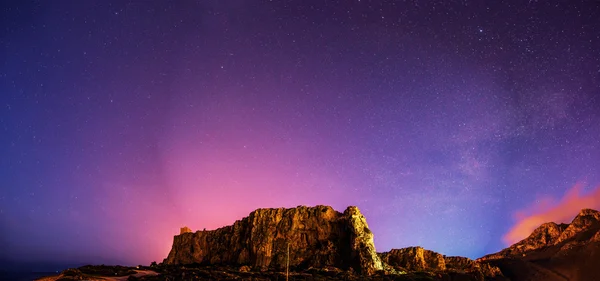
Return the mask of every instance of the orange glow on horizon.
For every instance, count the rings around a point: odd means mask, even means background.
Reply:
[[[587,208],[600,209],[600,185],[587,194],[582,194],[583,184],[577,183],[565,193],[564,197],[558,202],[548,198],[543,198],[524,210],[520,210],[514,214],[517,221],[509,231],[503,237],[503,242],[507,245],[511,245],[527,237],[538,227],[542,224],[547,222],[564,223],[568,223],[578,214],[581,209]]]

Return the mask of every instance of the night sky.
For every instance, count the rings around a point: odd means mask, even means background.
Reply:
[[[600,208],[600,1],[245,1],[239,0],[175,1],[61,1],[2,1],[0,105],[0,261],[36,264],[48,263],[145,264],[165,258],[180,227],[212,229],[233,223],[257,208],[324,204],[343,212],[347,205],[357,205],[368,219],[378,251],[417,245],[446,254],[475,258],[496,251],[521,238],[545,220],[570,221],[582,207]]]

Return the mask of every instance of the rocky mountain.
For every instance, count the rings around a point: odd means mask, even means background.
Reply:
[[[372,233],[369,229],[366,220],[357,207],[348,207],[342,214],[327,206],[306,207],[300,206],[296,208],[258,209],[231,225],[214,230],[194,232],[186,227],[181,228],[179,235],[175,236],[172,249],[168,256],[158,268],[161,272],[157,280],[162,280],[160,276],[178,279],[191,275],[230,280],[226,278],[250,277],[260,280],[280,279],[286,267],[289,246],[289,267],[296,280],[475,280],[479,281],[502,280],[523,281],[546,280],[550,281],[559,280],[581,281],[600,280],[600,212],[585,208],[568,224],[545,223],[536,229],[530,236],[502,251],[474,260],[462,257],[447,256],[418,247],[391,250],[384,253],[376,253]]]
[[[300,206],[296,208],[258,209],[250,213],[248,217],[238,220],[232,225],[209,231],[190,232],[188,228],[182,228],[180,235],[175,236],[172,248],[164,264],[185,264],[250,266],[254,269],[266,271],[270,269],[285,270],[289,248],[289,268],[297,270],[313,267],[325,267],[330,266],[343,269],[351,269],[361,274],[370,275],[383,269],[383,265],[375,250],[372,233],[369,229],[366,220],[357,207],[348,207],[342,214],[327,206],[306,207]]]
[[[383,262],[402,271],[421,271],[430,269],[433,270],[446,270],[446,264],[443,255],[433,251],[423,249],[422,247],[408,247],[410,248],[393,249],[388,252],[381,253],[379,254]]]
[[[546,223],[537,228],[530,236],[515,244],[497,253],[482,257],[477,261],[486,262],[499,267],[506,276],[515,281],[526,280],[564,280],[577,281],[600,280],[600,212],[589,209],[584,209],[568,224]]]
[[[337,281],[336,276],[343,275],[344,280],[356,279],[365,280],[366,276],[371,276],[377,280],[382,274],[396,280],[412,280],[420,276],[435,280],[505,280],[498,268],[461,257],[446,257],[438,253],[418,247],[395,249],[385,253],[376,253],[373,241],[373,234],[369,229],[366,220],[357,207],[348,207],[342,214],[327,206],[306,207],[299,206],[295,208],[260,209],[250,212],[249,216],[237,221],[232,225],[213,230],[193,231],[187,227],[180,228],[180,235],[175,236],[172,249],[162,264],[177,279],[178,270],[170,271],[170,266],[183,265],[193,265],[201,268],[214,267],[224,267],[233,274],[245,274],[249,272],[261,272],[265,276],[270,276],[271,272],[285,271],[289,251],[289,266],[291,271],[300,274],[326,275]]]
[[[501,270],[497,267],[489,264],[485,262],[480,262],[472,260],[468,258],[455,256],[444,256],[444,258],[447,270],[458,271],[470,273],[477,273],[477,274],[485,277],[503,277]],[[500,278],[498,279],[504,279]]]
[[[461,274],[465,280],[505,280],[499,268],[488,264],[484,262],[477,262],[465,257],[449,256],[445,256],[436,252],[419,247],[410,247],[401,249],[393,249],[388,252],[380,253],[381,260],[399,272],[425,271],[434,272],[441,276],[455,274],[453,275]],[[460,278],[455,278],[450,280],[458,279],[463,280]],[[471,276],[471,279],[466,278]]]

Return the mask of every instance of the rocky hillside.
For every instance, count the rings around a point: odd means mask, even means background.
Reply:
[[[526,281],[545,280],[564,280],[577,281],[600,280],[600,212],[588,209],[582,210],[570,224],[545,223],[535,230],[530,236],[502,251],[481,258],[475,261],[462,257],[450,257],[418,247],[395,249],[377,255],[373,241],[373,234],[369,229],[365,218],[356,207],[348,207],[342,214],[327,206],[306,207],[300,206],[296,208],[259,209],[231,225],[214,230],[193,232],[187,227],[182,228],[179,235],[175,236],[171,252],[158,269],[161,274],[143,280],[177,279],[190,277],[232,280],[248,277],[253,280],[266,280],[279,279],[285,271],[289,248],[289,266],[295,280],[498,280]]]
[[[443,255],[433,251],[423,249],[422,247],[408,247],[410,248],[393,249],[388,252],[381,253],[379,254],[383,262],[402,271],[422,271],[430,269],[431,270],[446,270],[445,261]]]
[[[573,220],[570,224],[557,224],[553,222],[544,223],[533,231],[531,235],[524,239],[497,253],[484,256],[478,260],[485,260],[505,258],[519,258],[535,255],[542,250],[556,249],[557,248],[565,250],[582,244],[586,244],[600,241],[600,212],[590,209],[583,209]]]
[[[468,258],[456,256],[444,256],[444,258],[447,270],[454,271],[458,271],[470,273],[475,273],[482,276],[487,277],[502,277],[503,275],[501,271],[498,267],[491,265],[485,262],[480,262],[472,260]]]
[[[230,278],[253,275],[257,278],[270,278],[285,271],[289,246],[289,267],[294,274],[294,280],[313,280],[308,276],[328,277],[322,280],[378,280],[385,276],[384,280],[414,280],[420,276],[429,280],[505,280],[498,268],[461,257],[446,257],[438,253],[418,247],[395,249],[385,253],[377,254],[373,242],[373,234],[369,229],[365,218],[356,207],[350,206],[342,214],[327,206],[306,207],[300,206],[296,208],[259,209],[252,212],[247,217],[237,221],[232,225],[213,230],[192,232],[189,228],[183,227],[174,239],[172,250],[162,264],[163,274],[175,278],[183,278],[178,266],[184,265],[191,266],[188,273],[206,277],[211,276],[220,279],[212,268],[217,267],[230,273]]]
[[[361,274],[370,275],[383,269],[383,265],[375,250],[373,242],[373,233],[369,230],[366,220],[357,207],[348,207],[342,214],[327,206],[306,207],[300,206],[296,208],[259,209],[254,211],[247,217],[237,221],[232,225],[209,231],[189,232],[189,229],[182,229],[181,234],[175,236],[171,252],[165,260],[164,264],[185,264],[249,266],[258,270],[283,270],[286,266],[287,250],[289,245],[289,265],[291,269],[298,270],[314,267],[320,268],[330,266],[343,269],[351,269]]]
[[[487,262],[500,268],[505,275],[515,281],[526,280],[564,280],[577,281],[600,280],[600,212],[589,209],[583,209],[573,220],[570,224],[545,223],[536,229],[530,236],[515,244],[497,253],[485,256],[477,260]]]
[[[425,249],[421,247],[411,247],[400,249],[393,249],[388,252],[380,253],[381,260],[399,272],[409,272],[420,271],[435,272],[441,275],[448,275],[450,273],[467,275],[474,278],[473,280],[482,280],[487,279],[504,280],[501,272],[499,268],[490,265],[484,262],[477,262],[465,257],[445,256],[436,252]]]

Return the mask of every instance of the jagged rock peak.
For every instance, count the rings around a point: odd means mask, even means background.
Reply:
[[[577,241],[582,242],[586,242],[587,240],[594,241],[595,237],[594,234],[600,227],[600,212],[592,209],[582,209],[570,224],[548,222],[541,225],[537,228],[526,238],[497,253],[484,256],[477,260],[488,260],[512,257],[518,257],[525,256],[527,253],[551,246]],[[589,233],[588,235],[580,236],[584,233]]]
[[[344,212],[344,214],[349,215],[355,215],[362,216],[362,214],[358,208],[359,207],[353,206],[348,206]]]
[[[600,211],[594,210],[595,209],[584,208],[586,209],[582,209],[577,216],[577,217],[584,216],[591,216],[597,219],[598,220],[600,220]]]
[[[351,258],[356,265],[357,262],[363,274],[371,275],[379,270],[383,270],[384,268],[383,264],[380,258],[377,254],[374,244],[374,236],[369,228],[365,218],[356,206],[348,206],[344,212],[344,216],[349,220],[350,231],[349,235],[351,247]]]
[[[568,241],[566,240],[574,239],[577,234],[581,233],[591,228],[596,227],[600,224],[600,212],[590,209],[582,209],[579,213],[560,235],[557,242]]]
[[[310,206],[298,205],[297,207],[289,208],[282,207],[276,208],[260,208],[253,210],[250,214],[250,215],[256,213],[267,213],[277,211],[294,211],[301,212],[328,211],[330,210],[336,212],[331,206],[323,205],[318,205],[311,207]]]
[[[543,224],[534,230],[530,236],[520,242],[534,242],[538,246],[546,246],[551,245],[557,242],[557,239],[560,235],[568,226],[568,224],[557,224],[553,222],[549,222]]]
[[[526,238],[514,244],[509,248],[514,248],[514,251],[519,252],[523,252],[531,250],[537,249],[555,244],[558,240],[561,235],[568,226],[568,224],[557,224],[553,222],[549,222],[541,225],[537,228]]]
[[[182,234],[175,236],[172,249],[164,262],[168,264],[184,264],[195,263],[211,265],[247,265],[256,269],[283,269],[287,261],[287,249],[289,244],[289,263],[291,268],[332,266],[342,268],[351,268],[360,273],[368,275],[383,269],[383,265],[376,253],[372,233],[369,229],[365,218],[357,207],[351,206],[341,213],[328,206],[319,205],[314,207],[299,206],[295,208],[274,208],[254,210],[246,217],[228,226],[222,227],[216,230]]]

